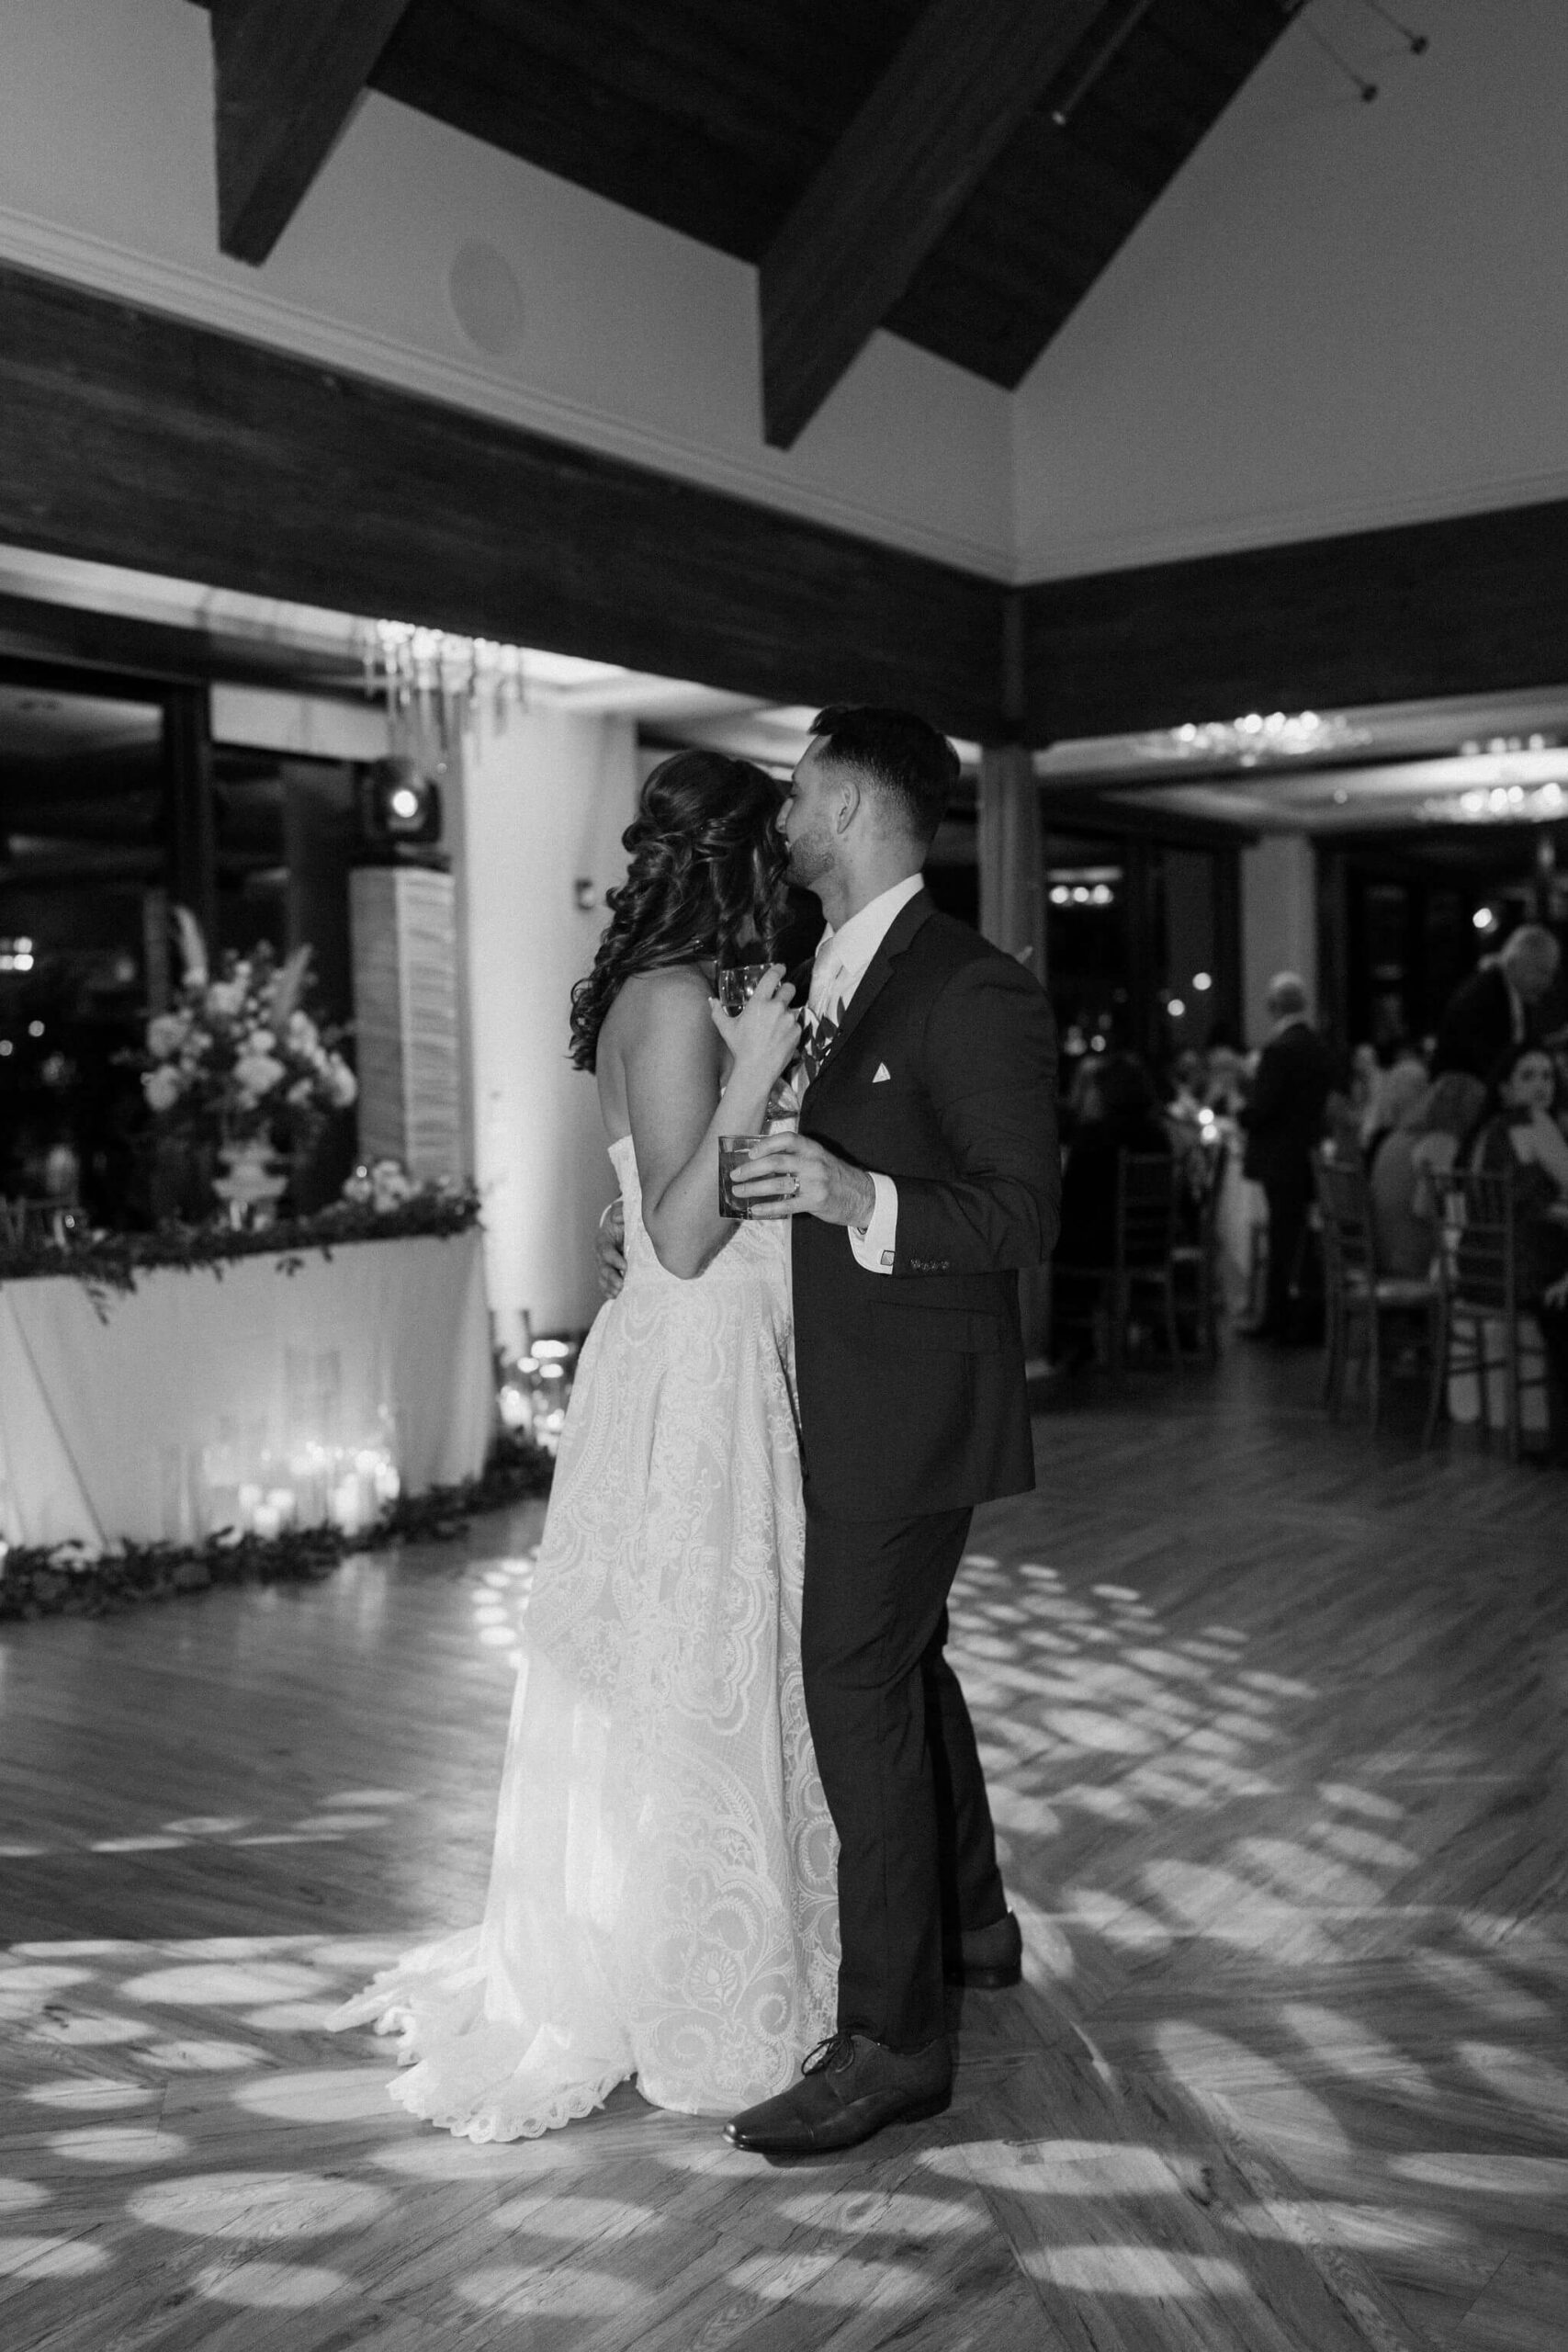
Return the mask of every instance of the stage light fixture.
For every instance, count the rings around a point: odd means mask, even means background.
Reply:
[[[441,788],[411,759],[400,757],[378,760],[362,772],[359,791],[359,821],[362,839],[375,850],[396,856],[410,852],[432,852],[440,842],[442,830]]]

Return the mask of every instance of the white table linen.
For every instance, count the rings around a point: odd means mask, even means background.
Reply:
[[[220,1270],[157,1268],[141,1276],[134,1293],[96,1295],[70,1276],[0,1283],[0,1532],[9,1544],[52,1544],[73,1540],[96,1552],[121,1541],[189,1540],[233,1515],[230,1488],[296,1493],[293,1515],[302,1525],[330,1515],[333,1466],[353,1477],[355,1459],[390,1461],[407,1494],[475,1476],[485,1462],[494,1408],[480,1234],[344,1244],[289,1261],[267,1255],[228,1261]],[[289,1465],[308,1454],[311,1470],[302,1480]]]

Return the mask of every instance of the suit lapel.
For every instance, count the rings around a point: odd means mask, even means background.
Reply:
[[[872,958],[842,1017],[832,1042],[802,1101],[802,1110],[890,978],[895,960],[903,954],[933,910],[929,894],[923,889],[900,909]]]

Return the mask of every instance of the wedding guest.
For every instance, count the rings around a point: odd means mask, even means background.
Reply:
[[[1207,1073],[1203,1056],[1195,1048],[1188,1047],[1179,1054],[1172,1067],[1166,1114],[1185,1124],[1198,1125],[1201,1109],[1206,1107]]]
[[[1386,1065],[1378,1066],[1360,1119],[1358,1142],[1364,1160],[1371,1169],[1385,1138],[1401,1125],[1402,1120],[1426,1099],[1430,1082],[1427,1066],[1415,1046],[1405,1039],[1394,1048]]]
[[[1103,1054],[1088,1053],[1078,1061],[1059,1111],[1059,1133],[1065,1148],[1087,1117],[1098,1115],[1098,1082],[1105,1059]]]
[[[1514,931],[1496,954],[1483,957],[1477,968],[1453,993],[1439,1023],[1433,1073],[1460,1069],[1485,1081],[1510,1047],[1540,1041],[1540,1009],[1556,978],[1562,956],[1558,942],[1544,926],[1526,922]]]
[[[1463,1072],[1450,1072],[1426,1086],[1382,1141],[1370,1169],[1370,1190],[1374,1239],[1380,1271],[1390,1275],[1425,1279],[1430,1272],[1437,1246],[1443,1182],[1451,1174],[1463,1145],[1473,1130],[1486,1102],[1483,1083]]]
[[[1497,1065],[1491,1091],[1492,1114],[1482,1127],[1472,1152],[1472,1167],[1487,1173],[1514,1172],[1516,1188],[1517,1300],[1520,1308],[1532,1314],[1540,1328],[1546,1354],[1555,1452],[1561,1459],[1568,1443],[1568,1143],[1558,1122],[1558,1080],[1554,1059],[1543,1046],[1526,1043],[1515,1046]]]
[[[1240,1121],[1247,1137],[1244,1173],[1262,1184],[1269,1211],[1269,1268],[1264,1314],[1260,1322],[1247,1328],[1247,1335],[1288,1343],[1309,1335],[1302,1329],[1295,1288],[1302,1274],[1313,1185],[1312,1154],[1322,1135],[1334,1074],[1331,1052],[1310,1021],[1306,988],[1298,974],[1281,971],[1270,981],[1266,1001],[1271,1025]]]
[[[1181,1240],[1196,1240],[1201,1205],[1207,1193],[1213,1171],[1213,1155],[1221,1141],[1216,1116],[1204,1101],[1208,1079],[1204,1055],[1190,1046],[1176,1057],[1162,1108],[1169,1145],[1179,1169],[1178,1208]]]
[[[1235,1117],[1246,1098],[1246,1061],[1233,1034],[1222,1023],[1216,1023],[1212,1031],[1206,1057],[1205,1102],[1221,1117]]]
[[[1136,1055],[1116,1052],[1101,1060],[1082,1090],[1078,1120],[1064,1166],[1060,1231],[1055,1257],[1054,1294],[1056,1316],[1074,1331],[1058,1354],[1058,1363],[1067,1370],[1088,1360],[1092,1346],[1085,1331],[1103,1283],[1091,1269],[1110,1267],[1114,1258],[1118,1161],[1123,1153],[1170,1155],[1171,1144],[1150,1078]]]

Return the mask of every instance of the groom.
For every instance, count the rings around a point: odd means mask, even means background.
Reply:
[[[1041,986],[1012,959],[932,906],[920,870],[960,772],[951,744],[918,717],[893,709],[834,707],[818,715],[781,816],[793,878],[818,898],[829,927],[816,956],[806,1012],[799,1134],[772,1136],[748,1165],[753,1215],[793,1217],[793,1287],[807,1518],[803,1634],[806,1698],[818,1762],[839,1838],[841,1940],[838,2030],[790,2090],[732,2119],[726,2135],[739,2148],[788,2156],[852,2147],[892,2122],[932,2116],[949,2104],[952,2064],[944,2021],[943,1978],[989,1989],[1019,1981],[1021,1945],[998,1869],[988,1804],[966,1705],[944,1652],[948,1598],[976,1502],[1033,1487],[1016,1273],[1047,1257],[1055,1236],[1059,1183],[1052,1015]]]

